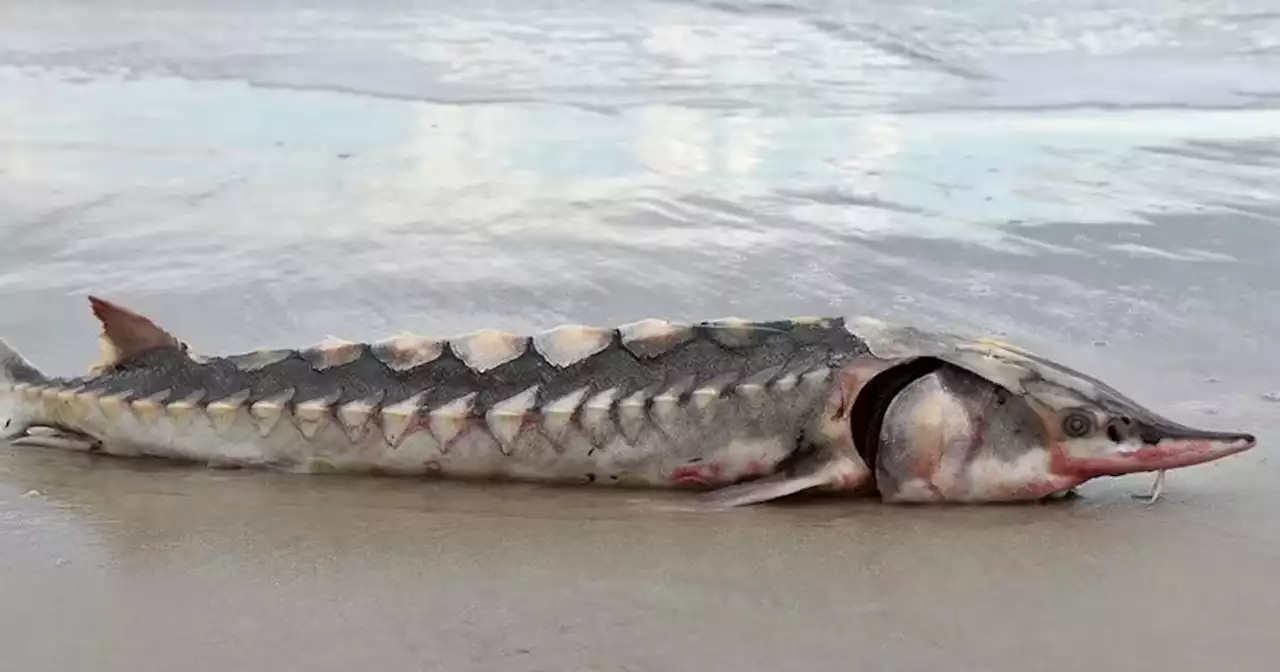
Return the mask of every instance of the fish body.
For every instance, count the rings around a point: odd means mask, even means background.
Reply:
[[[726,319],[687,324],[649,319],[613,328],[567,325],[530,335],[483,330],[446,339],[404,334],[368,344],[330,339],[305,349],[276,349],[221,356],[201,356],[150,320],[109,301],[90,299],[102,326],[103,360],[82,378],[50,378],[0,342],[0,416],[14,442],[122,455],[166,457],[226,466],[257,466],[304,472],[367,472],[459,478],[705,489],[713,503],[744,505],[811,489],[850,494],[877,493],[887,501],[1001,501],[1041,498],[1109,473],[1105,444],[1157,447],[1161,441],[1200,441],[1198,457],[1180,457],[1188,465],[1252,447],[1252,436],[1191,430],[1154,415],[1099,382],[1013,346],[893,326],[874,320],[831,317],[754,321]],[[1095,417],[1088,435],[1063,437],[1058,414],[1073,394],[1077,404],[1128,409],[1125,417],[1143,427],[1162,427],[1165,434],[1111,441],[1109,419]],[[1081,440],[1098,442],[1092,473],[1063,461]],[[996,418],[998,432],[977,432],[978,421]],[[1005,402],[1019,396],[1029,401],[1009,408]]]

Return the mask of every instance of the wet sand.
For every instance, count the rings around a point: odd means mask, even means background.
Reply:
[[[713,514],[689,509],[687,495],[214,470],[26,449],[0,448],[0,669],[113,670],[588,670],[1273,670],[1280,657],[1280,517],[1276,440],[1280,438],[1280,277],[1274,270],[1280,243],[1280,75],[1274,15],[1262,0],[1216,14],[1189,0],[1142,4],[1072,1],[1015,14],[998,2],[945,13],[880,2],[845,11],[815,3],[588,3],[587,8],[497,2],[492,6],[317,0],[304,9],[192,0],[162,11],[145,3],[13,0],[0,14],[0,335],[52,374],[81,372],[98,354],[84,293],[100,293],[143,311],[206,353],[314,343],[328,334],[371,340],[403,328],[437,335],[485,327],[527,330],[569,321],[611,325],[653,315],[678,319],[867,313],[913,324],[998,334],[1090,371],[1161,412],[1194,425],[1256,432],[1259,448],[1219,463],[1171,474],[1163,500],[1150,508],[1128,497],[1149,488],[1149,476],[1088,483],[1077,500],[1034,506],[914,508],[813,500]]]
[[[1271,669],[1280,650],[1273,633],[1280,602],[1272,577],[1280,550],[1273,467],[1240,459],[1191,478],[1172,477],[1167,498],[1151,508],[1126,499],[1140,482],[1090,487],[1088,499],[1038,506],[919,509],[813,501],[718,514],[687,511],[680,496],[507,486],[491,488],[340,477],[310,478],[178,468],[32,451],[0,453],[1,594],[6,604],[0,638],[10,670],[187,670],[270,669],[346,670],[366,665],[390,669],[495,670],[718,670],[814,668],[889,670],[1114,670]]]

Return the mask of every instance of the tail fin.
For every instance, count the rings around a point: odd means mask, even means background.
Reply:
[[[28,422],[22,411],[22,405],[13,391],[13,386],[18,383],[40,383],[46,380],[45,376],[38,370],[15,349],[0,338],[0,444],[20,436],[27,430]]]
[[[15,349],[7,343],[4,339],[0,338],[0,384],[8,384],[24,382],[35,383],[45,380],[45,376],[33,365]]]

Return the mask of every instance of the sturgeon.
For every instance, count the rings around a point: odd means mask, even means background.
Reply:
[[[566,325],[527,336],[486,329],[445,339],[404,333],[369,344],[329,339],[305,349],[268,349],[221,356],[200,355],[149,318],[93,295],[88,299],[101,327],[102,358],[84,377],[49,377],[0,340],[0,437],[19,445],[198,461],[212,466],[265,467],[301,472],[364,472],[456,478],[698,489],[710,505],[736,506],[769,501],[803,491],[872,496],[893,503],[1031,501],[1066,492],[1093,478],[1149,471],[1164,471],[1209,462],[1255,447],[1254,435],[1192,428],[1161,416],[1095,378],[1008,343],[888,324],[875,319],[832,317],[755,321],[730,318],[690,324],[648,319],[613,328]]]

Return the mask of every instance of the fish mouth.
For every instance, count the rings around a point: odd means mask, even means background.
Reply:
[[[1102,454],[1069,458],[1070,465],[1077,472],[1087,476],[1115,476],[1141,472],[1162,471],[1204,464],[1252,449],[1257,445],[1256,436],[1247,433],[1200,430],[1168,422],[1157,424],[1143,425],[1134,440],[1112,445]]]

